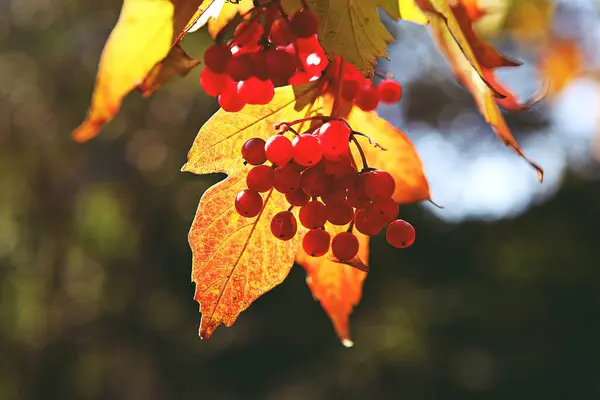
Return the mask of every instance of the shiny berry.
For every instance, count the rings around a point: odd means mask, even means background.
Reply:
[[[299,189],[300,190],[296,190],[286,193],[285,195],[286,199],[290,205],[297,206],[303,206],[307,204],[310,199],[310,198],[303,190]]]
[[[282,165],[286,164],[291,160],[293,153],[293,149],[292,144],[288,138],[282,135],[274,135],[268,139],[265,145],[265,153],[268,160],[274,164],[278,165]]]
[[[359,244],[358,240],[355,235],[349,232],[341,232],[334,237],[332,242],[331,247],[333,254],[338,260],[343,261],[349,261],[353,259],[357,254],[359,249]]]
[[[390,78],[388,78],[381,81],[378,86],[378,91],[380,100],[384,103],[388,104],[392,104],[396,103],[401,100],[402,94],[402,87],[398,82]]]
[[[321,160],[322,156],[321,144],[317,136],[310,134],[304,134],[295,137],[292,143],[293,147],[293,157],[295,162],[299,165],[308,167],[316,165]]]
[[[284,164],[286,165],[278,166],[274,171],[274,187],[279,193],[287,194],[301,189],[301,174],[293,165],[289,164]]]
[[[348,200],[340,200],[327,203],[327,215],[328,221],[335,225],[343,226],[349,223],[353,220],[354,215],[354,211]]]
[[[248,173],[246,180],[248,188],[254,190],[258,192],[267,192],[273,188],[274,178],[274,168],[264,165],[260,165],[251,169]]]
[[[319,129],[318,133],[324,157],[328,160],[335,161],[341,161],[348,157],[349,151],[349,139],[351,130],[344,122],[335,120],[333,121],[327,122]]]
[[[292,239],[295,235],[297,231],[297,224],[296,219],[292,212],[288,211],[283,211],[276,214],[273,218],[271,222],[271,231],[274,236],[281,240],[286,241]]]
[[[261,138],[252,138],[247,140],[242,147],[242,156],[247,163],[251,165],[258,165],[262,164],[266,161],[265,148],[265,141]]]
[[[235,199],[235,206],[236,210],[240,215],[248,218],[252,218],[257,216],[260,212],[263,205],[263,201],[261,195],[257,192],[253,190],[249,189],[245,189],[238,194]]]
[[[363,86],[359,91],[356,96],[355,103],[358,107],[364,111],[372,111],[376,109],[378,105],[379,101],[379,93],[376,87],[372,86],[369,82],[369,84]]]
[[[389,172],[382,170],[374,170],[363,174],[364,180],[364,192],[367,197],[372,200],[385,200],[389,198],[393,195],[395,188],[395,180]]]
[[[317,33],[318,29],[319,23],[317,15],[308,9],[304,8],[294,14],[291,19],[291,28],[294,33],[300,38],[307,38],[311,37]]]
[[[205,65],[213,71],[217,73],[221,73],[225,72],[226,66],[229,60],[232,56],[231,52],[228,46],[224,44],[214,44],[207,48],[204,54],[204,61]]]
[[[415,230],[413,226],[409,223],[403,220],[395,220],[389,224],[386,233],[386,237],[389,243],[393,246],[397,248],[405,248],[410,246],[414,243],[415,239]]]
[[[310,229],[305,235],[302,242],[303,249],[309,256],[316,257],[320,257],[324,255],[329,251],[331,238],[329,233],[322,229]]]
[[[213,71],[210,68],[206,67],[200,72],[200,84],[204,91],[211,96],[215,97],[234,87],[234,83],[230,76],[224,73],[217,73]]]
[[[300,209],[299,214],[300,223],[305,227],[311,229],[315,229],[323,227],[327,221],[327,207],[322,203],[318,201],[310,201]]]

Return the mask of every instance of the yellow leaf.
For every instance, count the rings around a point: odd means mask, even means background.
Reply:
[[[82,124],[73,133],[74,139],[81,142],[88,140],[96,136],[100,128],[114,117],[119,108],[124,97],[141,83],[154,66],[166,57],[175,39],[198,7],[202,0],[178,0],[173,2],[168,0],[125,0],[117,23],[110,35],[102,52],[94,91],[89,112]]]
[[[415,3],[415,0],[398,0],[399,4],[399,13],[401,19],[423,25],[429,23],[427,18]]]
[[[217,18],[210,19],[208,22],[208,30],[211,37],[215,38],[220,31],[224,27],[239,14],[243,15],[250,11],[254,6],[252,0],[242,0],[238,3],[226,3]]]
[[[179,44],[177,44],[171,48],[166,58],[154,66],[152,70],[147,75],[139,88],[145,98],[150,95],[155,91],[162,86],[173,77],[177,75],[182,77],[186,75],[194,68],[200,64],[200,61],[190,58],[186,52],[181,48]]]
[[[366,76],[373,76],[377,57],[387,57],[388,44],[395,40],[382,23],[378,11],[379,7],[395,19],[400,18],[398,0],[308,0],[309,8],[318,15],[320,21],[319,32],[319,40],[329,59],[333,59],[338,56],[342,56],[344,60],[353,64]],[[292,11],[297,9],[299,2],[295,0],[283,0],[287,9]]]

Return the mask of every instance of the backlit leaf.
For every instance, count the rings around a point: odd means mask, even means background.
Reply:
[[[318,15],[320,22],[319,33],[319,40],[329,59],[333,59],[338,56],[343,56],[344,60],[353,64],[366,76],[373,76],[377,57],[388,57],[386,52],[389,43],[394,41],[393,37],[381,22],[378,9],[382,10],[395,19],[400,18],[398,0],[308,0],[309,7]],[[290,10],[297,10],[299,2],[295,0],[285,0],[286,8]]]
[[[335,261],[331,251],[323,257],[312,257],[306,254],[300,243],[298,250],[296,261],[305,268],[307,275],[306,281],[314,297],[322,306],[332,321],[337,335],[345,346],[349,348],[353,344],[350,338],[349,317],[353,309],[361,300],[363,282],[366,277],[367,273],[357,268]],[[357,232],[354,232],[359,240],[359,252],[357,261],[367,265],[369,253],[369,238]],[[346,227],[335,226],[327,224],[326,229],[332,236],[347,229]]]
[[[400,17],[403,20],[410,21],[419,24],[423,25],[429,23],[427,18],[415,3],[415,0],[398,0]]]
[[[139,89],[145,97],[149,96],[155,91],[162,86],[174,76],[185,76],[194,68],[200,64],[199,60],[192,59],[177,43],[176,45],[172,47],[167,56],[167,57],[153,67],[139,87]]]
[[[124,97],[141,83],[156,64],[165,58],[181,31],[197,9],[202,0],[125,0],[117,23],[110,35],[102,52],[90,109],[84,121],[73,133],[73,138],[81,143],[96,136],[103,125],[111,120],[118,111]]]

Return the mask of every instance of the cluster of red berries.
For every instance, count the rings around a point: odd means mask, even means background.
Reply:
[[[204,53],[205,66],[200,75],[200,84],[207,94],[217,97],[220,105],[225,111],[238,112],[247,104],[268,104],[274,96],[274,88],[278,86],[303,84],[319,78],[327,65],[325,54],[317,39],[318,20],[316,15],[307,8],[303,8],[290,17],[281,13],[277,1],[268,6],[256,7],[250,17],[239,24],[234,31],[233,38],[227,43],[217,43],[210,46]]]
[[[399,102],[402,96],[402,87],[397,81],[390,77],[384,77],[376,86],[372,79],[365,78],[355,66],[349,63],[344,63],[344,72],[341,81],[341,97],[345,100],[354,104],[364,111],[372,111],[376,109],[380,102],[387,104],[393,104]]]
[[[303,247],[306,253],[315,257],[324,256],[330,249],[339,261],[349,261],[355,258],[358,252],[359,244],[357,237],[352,233],[354,229],[363,234],[373,236],[387,226],[386,236],[389,243],[398,248],[411,246],[415,239],[415,230],[409,223],[396,219],[399,207],[392,197],[395,189],[395,181],[387,171],[370,169],[365,165],[359,173],[350,154],[350,142],[356,144],[362,155],[362,150],[355,137],[362,134],[353,131],[344,119],[323,119],[327,121],[309,133],[299,134],[290,126],[301,121],[279,124],[281,131],[266,141],[260,138],[252,138],[246,141],[242,148],[242,155],[246,163],[254,166],[249,172],[246,180],[248,188],[240,192],[235,199],[236,210],[242,216],[252,218],[260,214],[263,207],[262,193],[274,190],[284,194],[291,207],[276,214],[271,221],[271,230],[274,236],[281,240],[290,240],[297,234],[297,219],[292,212],[292,207],[300,207],[298,217],[301,224],[309,230],[303,238]],[[344,226],[350,224],[347,232],[338,233],[333,239],[324,227],[327,222],[333,225]],[[292,131],[295,135],[293,142],[283,134]],[[264,165],[267,160],[273,165]]]

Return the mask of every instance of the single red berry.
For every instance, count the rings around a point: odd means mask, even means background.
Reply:
[[[299,189],[285,194],[286,199],[290,205],[297,206],[301,206],[299,207],[306,205],[310,199],[310,198],[303,190]]]
[[[293,165],[289,164],[285,164],[276,168],[274,171],[274,187],[279,193],[287,194],[301,189],[301,173],[295,169]]]
[[[322,156],[321,144],[317,136],[310,134],[303,134],[295,137],[292,143],[293,147],[293,156],[294,160],[298,165],[310,167],[316,165],[321,160]]]
[[[290,44],[294,39],[294,35],[290,27],[290,23],[287,19],[283,18],[279,18],[272,23],[270,31],[269,40],[273,45],[278,46],[286,46]]]
[[[306,205],[301,208],[299,212],[299,218],[302,225],[307,228],[311,229],[315,229],[323,227],[327,221],[327,207],[322,203],[318,201],[309,201]]]
[[[385,225],[378,219],[374,219],[369,217],[364,209],[360,209],[356,211],[354,218],[354,227],[361,233],[368,236],[374,236],[378,234],[382,230]]]
[[[231,77],[235,81],[242,81],[246,80],[251,77],[253,72],[252,63],[252,57],[248,54],[240,54],[234,56],[229,59],[226,66],[226,71]]]
[[[238,112],[243,109],[246,104],[240,97],[237,92],[234,87],[234,89],[230,89],[218,96],[218,103],[222,109],[228,112]]]
[[[393,246],[397,248],[405,248],[410,246],[414,243],[416,235],[414,227],[409,223],[403,220],[398,220],[392,221],[389,225],[386,232],[386,237],[389,243]]]
[[[336,185],[337,181],[334,181],[334,188],[327,193],[322,195],[321,198],[325,204],[334,203],[346,200],[346,187],[339,187]]]
[[[256,77],[261,80],[265,80],[269,79],[269,74],[266,67],[266,59],[264,51],[257,51],[257,52],[250,54],[251,60],[252,75]]]
[[[288,138],[283,135],[277,135],[272,136],[268,139],[265,145],[265,153],[268,160],[273,163],[280,166],[286,164],[291,160],[293,153],[293,149],[292,144]]]
[[[305,235],[303,239],[302,244],[304,250],[309,256],[316,257],[320,257],[324,255],[329,251],[331,238],[329,233],[322,229],[310,229]]]
[[[235,199],[235,206],[236,210],[240,215],[244,217],[251,218],[255,217],[259,214],[261,210],[263,205],[263,201],[261,195],[257,192],[250,189],[246,189],[240,192],[239,192]]]
[[[244,21],[238,25],[234,33],[234,38],[235,42],[241,46],[255,45],[260,41],[261,37],[264,33],[262,25],[255,21]]]
[[[392,104],[396,103],[401,100],[402,94],[402,88],[400,84],[395,80],[390,78],[386,78],[379,83],[378,88],[379,97],[382,102],[388,104]]]
[[[261,138],[252,138],[247,140],[242,147],[242,156],[247,163],[251,165],[258,165],[262,164],[266,161],[265,148],[265,141]]]
[[[213,44],[207,48],[204,54],[204,61],[205,65],[213,71],[217,73],[221,73],[225,72],[226,66],[229,60],[232,56],[230,48],[224,44]]]
[[[267,104],[274,98],[274,86],[272,81],[270,80],[263,81],[255,77],[251,77],[244,81],[238,82],[238,90],[241,96],[248,104],[261,105]]]
[[[363,174],[357,174],[354,178],[352,183],[348,186],[347,193],[347,198],[353,207],[357,209],[364,209],[369,203],[369,199],[366,195],[365,186],[363,182],[364,181]]]
[[[340,161],[334,161],[328,160],[324,163],[325,173],[332,176],[337,179],[342,179],[354,175],[357,171],[355,167],[351,163],[349,158],[345,158]]]
[[[260,165],[251,169],[248,173],[246,180],[248,188],[254,190],[258,192],[267,192],[273,188],[274,176],[274,168],[264,165]]]
[[[318,166],[309,168],[302,172],[302,179],[301,183],[303,191],[312,197],[318,197],[322,196],[326,194],[332,189],[331,184],[331,177],[330,177],[324,173],[323,169]]]
[[[344,100],[351,102],[355,99],[360,89],[361,85],[358,80],[354,79],[344,79],[342,82],[342,86],[341,95]]]
[[[226,74],[222,73],[217,73],[213,71],[210,68],[204,67],[200,74],[200,84],[204,91],[211,96],[215,97],[234,87],[234,83],[230,76]]]
[[[271,231],[274,236],[281,240],[286,241],[292,239],[295,235],[297,231],[297,224],[296,219],[292,212],[288,211],[283,211],[276,214],[273,218],[271,222]]]
[[[395,180],[389,172],[382,170],[375,170],[362,174],[364,177],[364,192],[369,199],[374,200],[385,200],[389,198],[393,195],[395,188]]]
[[[291,53],[281,50],[271,49],[265,52],[265,61],[266,67],[269,77],[275,78],[279,78],[283,81],[287,82],[292,77],[296,71],[297,65],[298,63],[296,57]]]
[[[372,111],[376,109],[378,105],[379,101],[379,93],[376,87],[374,87],[369,81],[369,84],[363,86],[359,91],[356,96],[355,103],[358,107],[364,111]]]
[[[291,19],[291,28],[294,33],[300,38],[308,38],[316,34],[317,34],[319,23],[317,15],[308,9],[304,8],[294,14]]]
[[[353,220],[354,216],[354,212],[353,208],[347,200],[339,200],[341,201],[331,202],[327,203],[327,215],[328,221],[335,225],[343,226],[349,223]]]
[[[318,131],[318,133],[323,153],[323,157],[331,161],[341,161],[348,157],[349,151],[349,141],[351,130],[343,121],[333,120],[334,121],[326,122]]]
[[[331,247],[333,254],[338,260],[343,261],[349,261],[353,259],[357,254],[359,249],[359,244],[358,240],[355,235],[349,232],[341,232],[334,237],[332,242]]]
[[[399,206],[397,202],[391,198],[386,199],[374,201],[368,205],[365,209],[366,214],[368,218],[380,221],[384,224],[387,224],[396,219],[399,211]]]

